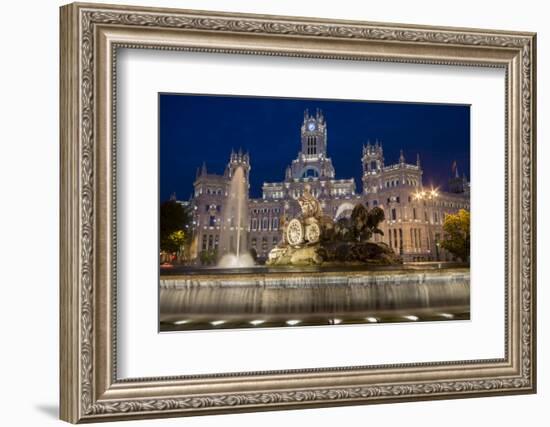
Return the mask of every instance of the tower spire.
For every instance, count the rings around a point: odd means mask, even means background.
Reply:
[[[401,148],[400,153],[399,161],[402,165],[403,164],[405,163],[405,159],[404,154],[402,149]]]
[[[417,153],[417,167],[419,167],[420,169],[421,164],[420,157],[419,153]]]

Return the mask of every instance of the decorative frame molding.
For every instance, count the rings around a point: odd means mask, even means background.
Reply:
[[[88,4],[73,4],[61,7],[61,30],[60,133],[61,137],[60,298],[60,350],[61,418],[71,423],[136,418],[146,418],[335,405],[342,405],[509,394],[532,393],[536,391],[536,343],[535,294],[536,266],[535,104],[536,34],[530,33],[432,27],[316,19]],[[336,59],[501,67],[506,69],[506,199],[506,334],[504,359],[268,372],[166,378],[116,379],[116,217],[115,154],[116,50],[120,47],[201,51],[233,54],[274,55]],[[289,379],[299,386],[288,387]]]

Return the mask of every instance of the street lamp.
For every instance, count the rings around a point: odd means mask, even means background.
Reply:
[[[432,187],[429,191],[424,190],[420,191],[416,191],[413,195],[414,200],[433,200],[440,196],[437,188]]]

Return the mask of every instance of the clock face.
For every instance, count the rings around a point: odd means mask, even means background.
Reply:
[[[308,130],[311,131],[315,130],[315,123],[311,122],[308,125]]]

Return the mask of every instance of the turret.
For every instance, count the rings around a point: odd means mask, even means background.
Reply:
[[[288,180],[292,179],[292,170],[290,166],[287,166],[285,173],[285,179]]]
[[[381,144],[376,140],[375,144],[371,145],[369,140],[366,145],[363,145],[362,161],[363,169],[363,175],[368,174],[380,173],[384,166],[383,149]]]
[[[381,184],[381,175],[384,165],[383,148],[377,139],[373,146],[368,140],[366,145],[363,145],[362,159],[363,175],[362,182],[363,180],[363,190],[365,194],[377,192]]]
[[[250,169],[251,169],[250,162],[250,157],[248,152],[243,152],[241,148],[236,152],[232,149],[229,162],[227,165],[225,174],[228,178],[232,177],[234,172],[238,167],[242,167],[245,173],[247,181],[248,181]]]
[[[457,161],[453,161],[451,168],[451,176],[449,180],[449,191],[453,193],[464,193],[466,189],[465,186],[464,178],[465,177],[461,178],[458,171]]]

